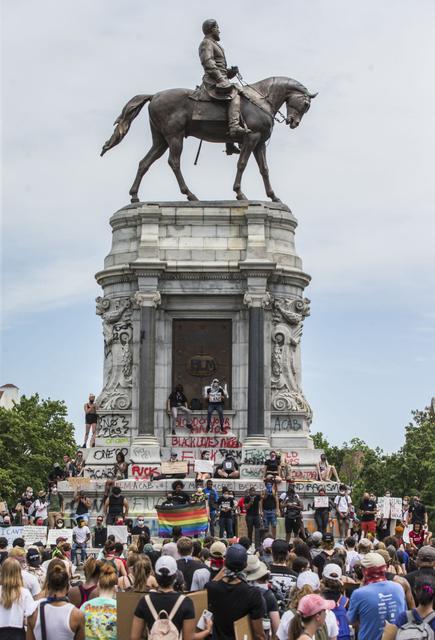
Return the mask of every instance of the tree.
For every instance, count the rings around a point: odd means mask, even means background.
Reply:
[[[63,454],[72,455],[76,449],[73,425],[66,420],[67,410],[65,402],[48,399],[40,401],[39,394],[30,397],[22,396],[19,402],[11,410],[0,408],[0,481],[1,498],[9,502],[9,507],[26,486],[30,485],[37,491],[46,488],[48,473],[56,462],[62,463]]]

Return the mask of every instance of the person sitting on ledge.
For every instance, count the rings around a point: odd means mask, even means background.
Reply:
[[[231,453],[227,453],[223,461],[216,469],[216,477],[228,479],[236,479],[240,477],[240,473],[238,465],[235,461],[234,457]]]
[[[265,460],[264,473],[264,479],[268,476],[272,476],[276,482],[282,482],[283,476],[281,469],[281,459],[273,449],[269,454],[269,458]]]
[[[177,384],[170,395],[167,402],[167,411],[171,418],[171,432],[173,436],[177,433],[175,431],[178,413],[184,414],[186,422],[186,428],[192,431],[193,428],[191,422],[192,413],[188,406],[188,402],[181,384]]]
[[[320,481],[325,482],[331,481],[333,476],[335,476],[335,481],[340,482],[337,471],[334,465],[329,465],[327,459],[326,454],[321,454],[320,460],[317,464],[317,469],[318,477]]]

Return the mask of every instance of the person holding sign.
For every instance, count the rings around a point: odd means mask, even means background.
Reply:
[[[319,495],[314,497],[314,517],[316,524],[317,530],[323,534],[327,531],[330,520],[330,515],[331,507],[329,503],[329,499],[324,488],[320,488],[318,494]]]
[[[211,432],[211,419],[212,415],[215,411],[218,413],[220,424],[220,429],[221,433],[225,433],[224,426],[224,418],[223,413],[224,397],[229,398],[223,387],[219,385],[219,381],[216,377],[212,382],[210,387],[206,389],[208,403],[207,418],[207,432]]]

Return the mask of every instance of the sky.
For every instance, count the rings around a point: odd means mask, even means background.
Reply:
[[[435,5],[432,0],[345,0],[201,1],[89,0],[2,2],[2,330],[0,384],[15,383],[22,393],[65,400],[79,440],[83,432],[83,405],[89,392],[100,392],[102,381],[103,338],[93,299],[100,293],[94,278],[111,246],[109,217],[126,203],[138,162],[151,143],[146,109],[138,116],[124,142],[100,159],[100,150],[125,102],[135,95],[172,87],[195,87],[203,76],[197,53],[204,18],[217,18],[229,65],[238,65],[247,83],[277,74],[294,77],[318,95],[296,132],[277,124],[267,151],[272,183],[278,196],[289,205],[298,220],[297,249],[313,282],[305,293],[312,301],[302,340],[303,389],[314,410],[313,432],[322,431],[334,445],[356,436],[389,452],[400,447],[413,409],[423,409],[435,394],[435,227],[433,161],[435,142],[435,84],[433,80]],[[198,141],[186,139],[182,170],[191,189],[202,199],[231,199],[236,158],[225,156],[220,145],[203,144],[199,166],[193,167]],[[164,159],[154,165],[141,185],[141,200],[177,200],[182,197]],[[250,199],[265,199],[256,165],[252,161],[244,175],[243,190]]]

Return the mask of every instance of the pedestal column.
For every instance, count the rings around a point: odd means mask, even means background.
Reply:
[[[244,297],[244,303],[249,307],[249,350],[248,373],[248,413],[247,436],[244,442],[244,447],[268,447],[268,441],[264,434],[264,318],[265,309],[270,305],[270,296],[268,292],[258,293],[248,293]]]
[[[138,377],[139,391],[138,433],[133,445],[157,447],[159,444],[154,432],[154,409],[155,387],[155,350],[156,340],[155,336],[156,316],[156,309],[161,300],[160,293],[156,291],[150,293],[138,291],[135,295],[135,301],[140,308],[140,337]]]

